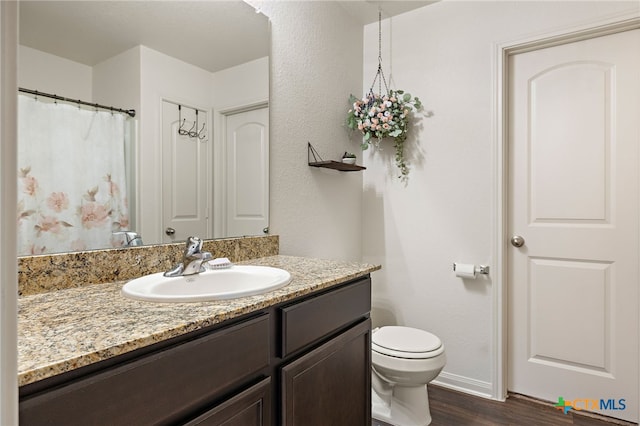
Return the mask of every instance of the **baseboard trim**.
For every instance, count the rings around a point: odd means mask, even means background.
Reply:
[[[441,372],[439,376],[434,380],[431,383],[435,385],[488,399],[493,399],[493,387],[491,383],[470,378],[446,372]]]

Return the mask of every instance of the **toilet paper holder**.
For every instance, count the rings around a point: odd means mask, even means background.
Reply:
[[[474,265],[474,270],[476,274],[479,274],[488,275],[490,271],[490,267],[487,265]],[[456,264],[454,261],[453,266],[453,270],[455,273],[456,269]]]

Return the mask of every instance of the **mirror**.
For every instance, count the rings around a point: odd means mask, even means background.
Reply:
[[[47,1],[20,1],[18,84],[23,88],[125,109],[135,109],[137,114],[134,120],[131,145],[125,148],[129,225],[119,228],[139,232],[145,245],[181,241],[191,234],[207,238],[262,234],[268,226],[268,157],[253,155],[252,146],[268,153],[268,105],[270,32],[268,19],[242,0],[216,1]],[[187,152],[179,146],[189,142],[175,137],[184,119],[191,126],[199,118],[198,129],[204,128],[200,151]],[[263,127],[247,127],[245,123],[254,123],[256,110],[261,114]],[[21,251],[20,255],[52,253],[33,246],[30,252]],[[70,251],[112,247],[71,246]],[[198,182],[202,189],[195,195],[191,194],[192,182]],[[247,142],[241,147],[228,145],[233,138]],[[114,239],[112,246],[124,244],[126,235]],[[171,157],[167,152],[184,154],[183,158]],[[192,168],[200,170],[201,175],[191,175]],[[197,156],[198,166],[192,164],[193,155]],[[198,205],[199,211],[190,210],[190,205]]]

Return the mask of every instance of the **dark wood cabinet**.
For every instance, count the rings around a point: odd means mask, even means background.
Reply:
[[[269,364],[269,315],[265,314],[232,326],[211,332],[197,338],[74,380],[22,399],[19,406],[20,425],[51,425],[80,426],[109,424],[118,425],[171,424],[179,421],[191,413],[232,392],[239,386],[252,381],[267,369]]]
[[[350,426],[371,424],[370,389],[371,372],[370,367],[370,320],[366,320],[282,368],[282,424],[288,426],[302,425],[307,426]]]
[[[367,276],[214,326],[120,356],[21,388],[19,411],[20,425],[200,425],[230,426],[277,425],[370,426],[370,332],[371,280]]]
[[[350,285],[338,288],[301,301],[289,304],[279,309],[281,320],[281,329],[280,333],[282,343],[279,355],[284,358],[306,348],[322,339],[359,321],[369,316],[371,305],[371,295],[370,280],[359,280]]]

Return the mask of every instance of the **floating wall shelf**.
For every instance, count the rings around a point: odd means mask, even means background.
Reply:
[[[344,163],[340,161],[335,161],[331,160],[325,161],[321,158],[313,146],[308,142],[308,165],[312,167],[325,168],[342,171],[348,172],[349,171],[359,171],[364,170],[367,168],[365,167],[354,164],[350,164]],[[313,161],[309,158],[312,156],[313,157]]]

